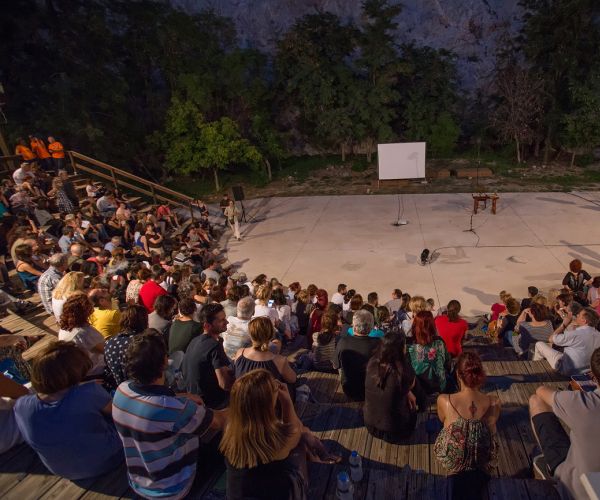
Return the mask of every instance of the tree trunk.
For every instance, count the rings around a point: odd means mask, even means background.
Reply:
[[[539,158],[540,148],[540,140],[538,139],[536,139],[534,145],[534,156],[536,159]]]
[[[345,162],[346,158],[346,146],[345,142],[342,142],[341,147],[341,154],[342,162]]]
[[[216,167],[213,167],[213,171],[215,184],[215,190],[218,192],[220,190],[220,186],[219,181],[217,169]]]
[[[574,165],[576,154],[574,151],[572,153],[570,167],[572,168]]]
[[[366,142],[367,152],[367,162],[370,164],[372,160],[372,139],[369,138]]]
[[[551,145],[551,126],[549,125],[548,127],[547,134],[545,139],[544,150],[543,165],[545,166],[548,164],[549,160],[550,151]]]
[[[268,159],[264,158],[266,159],[264,160],[267,172],[268,180],[271,181],[272,181],[272,172],[271,165]]]
[[[517,157],[517,163],[520,164],[521,162],[521,157],[520,144],[519,139],[517,135],[515,135],[514,140],[515,138]]]

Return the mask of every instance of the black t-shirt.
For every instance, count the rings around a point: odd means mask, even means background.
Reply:
[[[206,334],[202,334],[191,341],[185,353],[182,366],[182,370],[186,389],[190,392],[202,396],[207,407],[219,409],[225,407],[228,401],[229,393],[220,388],[215,370],[230,365],[229,361],[223,349],[222,342],[213,338]]]
[[[373,355],[367,366],[365,385],[364,421],[366,426],[371,427],[383,432],[394,434],[404,434],[412,432],[412,413],[408,405],[407,396],[415,379],[415,374],[409,359],[404,365],[404,371],[399,378],[397,372],[390,372],[387,377],[383,389],[378,387],[379,373],[379,359]]]
[[[572,272],[567,273],[563,279],[562,284],[569,287],[574,293],[578,292],[582,292],[584,289],[584,282],[588,281],[592,278],[586,270],[581,270],[576,276]]]
[[[351,399],[358,401],[363,401],[365,396],[365,386],[366,366],[373,352],[379,345],[381,341],[379,338],[364,336],[351,336],[347,335],[340,338],[336,348],[336,362],[341,370],[341,382],[344,393]]]

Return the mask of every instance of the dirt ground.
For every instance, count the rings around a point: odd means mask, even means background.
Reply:
[[[454,171],[464,168],[476,168],[478,162],[471,160],[457,159],[455,160],[428,160],[426,167],[427,181],[422,180],[385,182],[378,186],[376,164],[368,167],[363,171],[358,172],[353,170],[350,163],[343,165],[331,165],[321,169],[312,171],[306,176],[287,176],[273,181],[263,187],[257,187],[249,184],[244,186],[247,198],[287,196],[340,195],[410,193],[460,193],[476,191],[497,192],[525,192],[568,191],[575,189],[596,190],[600,189],[600,163],[583,168],[577,166],[571,167],[569,162],[554,162],[546,166],[537,165],[532,162],[518,166],[498,165],[493,162],[481,162],[480,171],[491,172],[491,176],[460,178],[454,175],[438,179],[438,173],[443,170]]]

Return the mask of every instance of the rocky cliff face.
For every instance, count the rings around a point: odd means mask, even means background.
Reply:
[[[397,20],[399,24],[397,34],[398,43],[411,42],[436,48],[445,48],[455,52],[460,76],[465,89],[485,91],[494,65],[495,51],[500,39],[515,33],[520,26],[521,12],[517,0],[402,0],[403,10]],[[271,52],[276,42],[296,20],[306,14],[322,11],[330,11],[345,20],[350,19],[360,23],[361,0],[171,0],[174,5],[191,13],[210,7],[219,14],[233,19],[237,27],[241,43]]]

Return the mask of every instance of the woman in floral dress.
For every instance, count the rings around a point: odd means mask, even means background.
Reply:
[[[451,357],[444,342],[438,335],[432,313],[428,311],[420,311],[414,316],[412,327],[414,342],[408,348],[408,354],[421,388],[428,394],[446,391],[447,377],[450,370]]]

